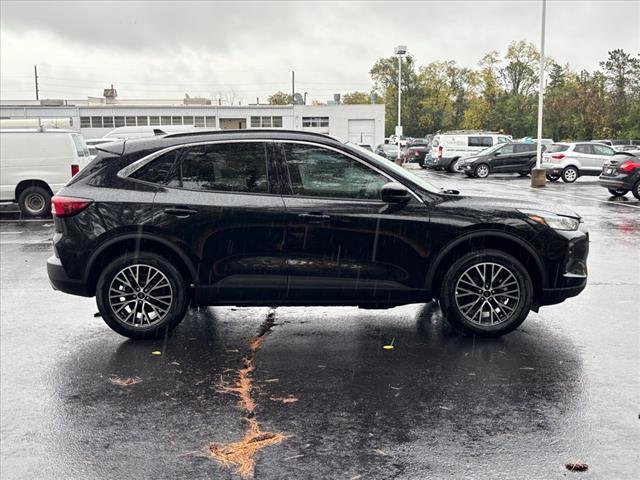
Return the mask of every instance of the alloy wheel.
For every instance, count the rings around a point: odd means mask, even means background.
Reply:
[[[563,174],[563,179],[568,182],[570,183],[576,180],[577,178],[577,174],[576,170],[572,168],[567,168]]]
[[[483,326],[490,326],[500,324],[509,320],[516,311],[521,298],[521,291],[520,286],[514,274],[505,266],[491,262],[482,262],[469,267],[459,278],[455,287],[455,301],[459,311],[466,320],[472,323]]]
[[[167,276],[158,269],[152,266],[143,264],[135,264],[123,268],[115,275],[110,285],[108,298],[111,309],[119,321],[130,327],[139,328],[147,328],[161,322],[167,315],[173,303],[173,290]]]
[[[476,171],[476,175],[480,178],[486,178],[489,174],[489,167],[483,164],[477,167]]]

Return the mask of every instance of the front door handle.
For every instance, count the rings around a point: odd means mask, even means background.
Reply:
[[[313,224],[325,223],[329,221],[331,217],[327,215],[319,213],[302,213],[304,214],[299,214],[299,218],[307,223],[315,223]]]
[[[198,213],[197,210],[195,210],[188,208],[181,208],[178,207],[174,208],[170,208],[164,209],[164,213],[166,214],[173,215],[180,218],[185,218],[194,215]]]

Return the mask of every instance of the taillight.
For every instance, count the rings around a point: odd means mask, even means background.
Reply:
[[[80,170],[80,168],[78,164],[72,164],[71,167],[71,175],[72,177],[76,175]]]
[[[565,155],[561,153],[559,153],[551,155],[551,159],[552,158],[556,160],[560,160],[564,158],[565,156]]]
[[[443,151],[443,146],[441,145],[439,146],[438,147],[438,159],[442,159]]]
[[[417,150],[415,151],[414,152],[415,156],[419,156],[420,154],[421,153]]]
[[[627,160],[621,164],[617,169],[621,172],[628,173],[636,169],[636,168],[640,168],[640,164],[639,162],[635,162],[631,160]]]
[[[60,217],[70,217],[76,215],[90,205],[94,201],[90,199],[72,197],[58,196],[54,196],[51,201],[52,207],[51,211],[53,216]]]

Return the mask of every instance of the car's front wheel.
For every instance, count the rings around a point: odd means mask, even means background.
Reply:
[[[635,198],[639,200],[640,200],[640,180],[638,181],[637,181],[632,190],[632,193]]]
[[[497,250],[483,250],[469,253],[456,261],[444,275],[440,295],[440,302],[444,315],[453,326],[466,333],[482,336],[493,337],[502,335],[512,331],[522,323],[529,313],[533,297],[533,286],[531,278],[525,267],[513,256]]]
[[[188,296],[184,279],[178,270],[165,258],[152,252],[141,252],[137,255],[126,254],[117,258],[107,265],[99,276],[96,288],[96,298],[99,311],[103,319],[113,330],[122,335],[133,339],[156,338],[164,335],[175,328],[185,316],[188,306]]]
[[[630,190],[622,189],[608,189],[609,193],[613,196],[622,196],[626,195],[629,191]]]
[[[475,167],[474,174],[476,177],[481,178],[485,178],[489,176],[490,170],[488,165],[483,163],[481,163]]]
[[[571,166],[570,166],[565,168],[562,172],[561,177],[564,182],[568,183],[572,183],[576,181],[579,175],[578,171],[575,167]]]

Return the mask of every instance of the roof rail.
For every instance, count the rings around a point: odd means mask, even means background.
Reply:
[[[207,135],[222,135],[240,133],[282,133],[301,134],[326,138],[330,138],[337,140],[336,138],[328,134],[302,130],[275,128],[249,128],[245,129],[224,129],[226,130],[217,129],[213,130],[209,129],[205,129],[193,131],[172,133],[163,136],[162,138],[174,138]]]

